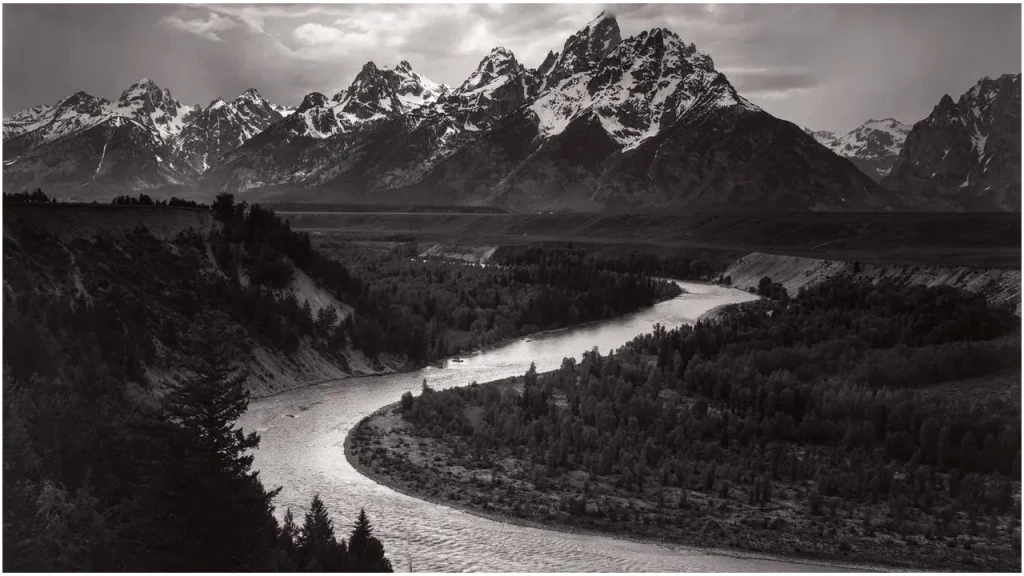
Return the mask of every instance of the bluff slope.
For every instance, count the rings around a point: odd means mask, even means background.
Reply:
[[[961,266],[913,266],[823,259],[755,252],[740,258],[731,264],[723,274],[731,278],[732,285],[741,289],[757,288],[761,279],[767,275],[775,283],[782,284],[790,295],[795,295],[800,288],[809,288],[833,277],[846,275],[875,282],[880,281],[891,281],[900,284],[934,286],[946,285],[985,295],[990,303],[1012,305],[1017,314],[1021,314],[1021,269],[981,268]]]
[[[128,357],[126,379],[133,391],[145,397],[159,397],[169,382],[187,375],[187,346],[193,336],[207,329],[219,332],[236,354],[237,365],[249,370],[246,386],[256,397],[317,381],[392,370],[380,362],[373,362],[349,343],[330,347],[314,330],[290,342],[286,332],[294,330],[303,314],[316,323],[325,308],[333,308],[338,315],[324,331],[339,330],[350,308],[285,259],[275,260],[290,271],[287,282],[276,286],[258,282],[273,260],[266,254],[250,254],[251,247],[232,245],[232,256],[225,257],[221,227],[209,211],[177,208],[93,206],[38,206],[5,204],[4,210],[4,314],[38,325],[39,309],[60,335],[79,313],[96,319],[72,330],[78,337],[123,340],[126,348],[108,362],[97,358],[95,369],[107,365],[112,371]],[[296,319],[270,317],[290,308]],[[400,359],[381,357],[392,368]],[[75,345],[57,335],[58,345]],[[120,327],[118,334],[104,332],[109,327]]]

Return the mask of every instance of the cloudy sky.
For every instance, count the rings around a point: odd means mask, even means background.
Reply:
[[[615,13],[624,38],[654,27],[667,27],[706,52],[742,94],[774,115],[815,129],[848,130],[871,118],[894,117],[909,124],[926,116],[945,92],[957,97],[984,76],[1021,72],[1021,9],[1019,5],[819,5],[666,4],[652,5],[551,4],[277,5],[3,5],[3,115],[40,103],[51,103],[78,90],[113,99],[138,78],[150,77],[184,103],[207,104],[216,97],[233,98],[252,85],[273,102],[295,105],[311,90],[331,94],[347,85],[368,59],[383,67],[407,59],[417,71],[438,82],[459,85],[493,46],[505,46],[528,67],[537,67],[549,50],[559,51],[566,38],[606,8]]]

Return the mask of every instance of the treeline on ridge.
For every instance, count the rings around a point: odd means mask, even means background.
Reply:
[[[582,247],[570,242],[566,245],[544,245],[504,246],[497,249],[491,260],[494,264],[507,266],[524,265],[536,265],[558,268],[588,267],[624,273],[656,277],[667,277],[682,280],[709,280],[719,275],[726,269],[727,261],[719,255],[707,254],[703,257],[679,254],[662,255],[646,249],[632,249],[625,253],[604,249],[594,246]]]

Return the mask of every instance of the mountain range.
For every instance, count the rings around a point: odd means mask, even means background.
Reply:
[[[498,206],[514,210],[686,210],[690,209],[799,210],[983,209],[990,198],[998,209],[1020,208],[1019,133],[992,127],[1012,119],[1014,97],[1019,128],[1019,84],[992,81],[969,102],[986,102],[982,116],[972,115],[973,103],[955,114],[970,126],[956,130],[909,127],[891,119],[869,122],[844,135],[806,130],[771,115],[741,96],[704,51],[662,27],[623,39],[615,18],[604,12],[548,54],[538,68],[527,68],[507,48],[493,48],[464,82],[455,87],[434,83],[403,61],[391,68],[366,62],[349,87],[334,94],[309,93],[295,110],[270,103],[252,88],[230,102],[218,98],[206,107],[183,105],[151,81],[143,78],[113,102],[79,92],[54,104],[27,109],[3,120],[4,184],[6,188],[56,187],[65,196],[88,198],[144,189],[189,188],[208,194],[230,192],[255,199]],[[956,139],[955,154],[930,185],[920,178],[936,138]],[[1000,132],[982,155],[961,153],[962,137],[977,139],[976,133]],[[947,183],[956,179],[969,185],[949,192]],[[972,166],[981,160],[991,164],[991,173]]]

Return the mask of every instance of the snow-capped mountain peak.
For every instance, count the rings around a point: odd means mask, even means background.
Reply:
[[[277,112],[283,117],[287,117],[296,112],[296,107],[286,105],[272,104],[272,108]]]
[[[230,102],[218,97],[207,108],[193,113],[188,124],[172,142],[172,159],[185,171],[200,174],[206,171],[220,155],[243,144],[271,124],[281,119],[282,115],[254,88],[250,88]]]
[[[54,106],[50,105],[40,105],[20,111],[3,120],[3,139],[5,140],[36,129],[51,119]]]
[[[111,117],[114,104],[103,98],[92,96],[82,90],[61,99],[54,106],[42,106],[17,113],[4,122],[4,139],[21,137],[17,146],[8,145],[5,141],[4,151],[6,157],[15,157],[32,148],[94,126]]]
[[[459,94],[471,93],[488,87],[503,79],[508,79],[515,75],[522,74],[525,70],[519,63],[511,51],[503,47],[496,47],[482,59],[474,71],[455,92]]]
[[[245,90],[236,100],[236,102],[241,101],[247,101],[259,104],[267,103],[267,100],[259,93],[257,89],[250,87]]]
[[[119,115],[134,119],[142,125],[155,129],[162,140],[169,140],[181,132],[186,123],[183,118],[192,111],[192,107],[183,105],[173,98],[169,90],[160,87],[149,78],[143,78],[125,90],[109,112],[115,115]]]
[[[752,110],[757,108],[738,95],[724,76],[715,70],[710,56],[685,43],[675,33],[659,28],[619,41],[617,23],[605,14],[568,40],[563,53],[548,76],[546,87],[530,108],[536,116],[541,135],[550,137],[560,134],[573,121],[587,117],[596,118],[614,141],[627,149],[635,147],[684,116],[737,105]],[[615,48],[605,53],[607,45]]]
[[[119,102],[128,102],[145,98],[149,95],[154,93],[162,96],[164,92],[168,92],[160,88],[155,82],[148,78],[143,78],[129,86],[119,98]]]
[[[871,119],[854,129],[844,134],[827,131],[812,131],[805,128],[805,131],[821,144],[835,153],[852,161],[863,171],[877,181],[887,175],[898,158],[904,142],[912,127],[901,123],[891,117],[882,119]]]
[[[381,70],[372,61],[366,63],[347,89],[335,96],[338,111],[360,120],[376,119],[401,113],[405,108],[392,86],[390,81],[389,74]]]
[[[414,71],[410,63],[406,60],[402,60],[395,68],[386,67],[381,69],[382,74],[399,100],[408,109],[431,103],[450,92],[450,87],[439,84]]]
[[[616,19],[609,12],[602,12],[599,16],[590,22],[576,33],[569,37],[544,78],[544,87],[554,86],[569,76],[591,68],[615,49],[621,41],[621,33]]]
[[[879,158],[898,155],[905,139],[911,128],[910,125],[903,124],[891,118],[880,120],[870,119],[859,127],[839,138],[835,149],[840,155],[867,158]]]
[[[268,101],[254,88],[248,88],[245,92],[235,99],[231,104],[239,114],[246,118],[258,117],[261,120],[256,121],[256,124],[263,124],[263,119],[272,117],[279,114],[274,108],[272,104]]]
[[[313,92],[306,95],[298,108],[297,108],[296,113],[302,113],[312,108],[328,106],[329,99],[323,94],[318,92]]]

